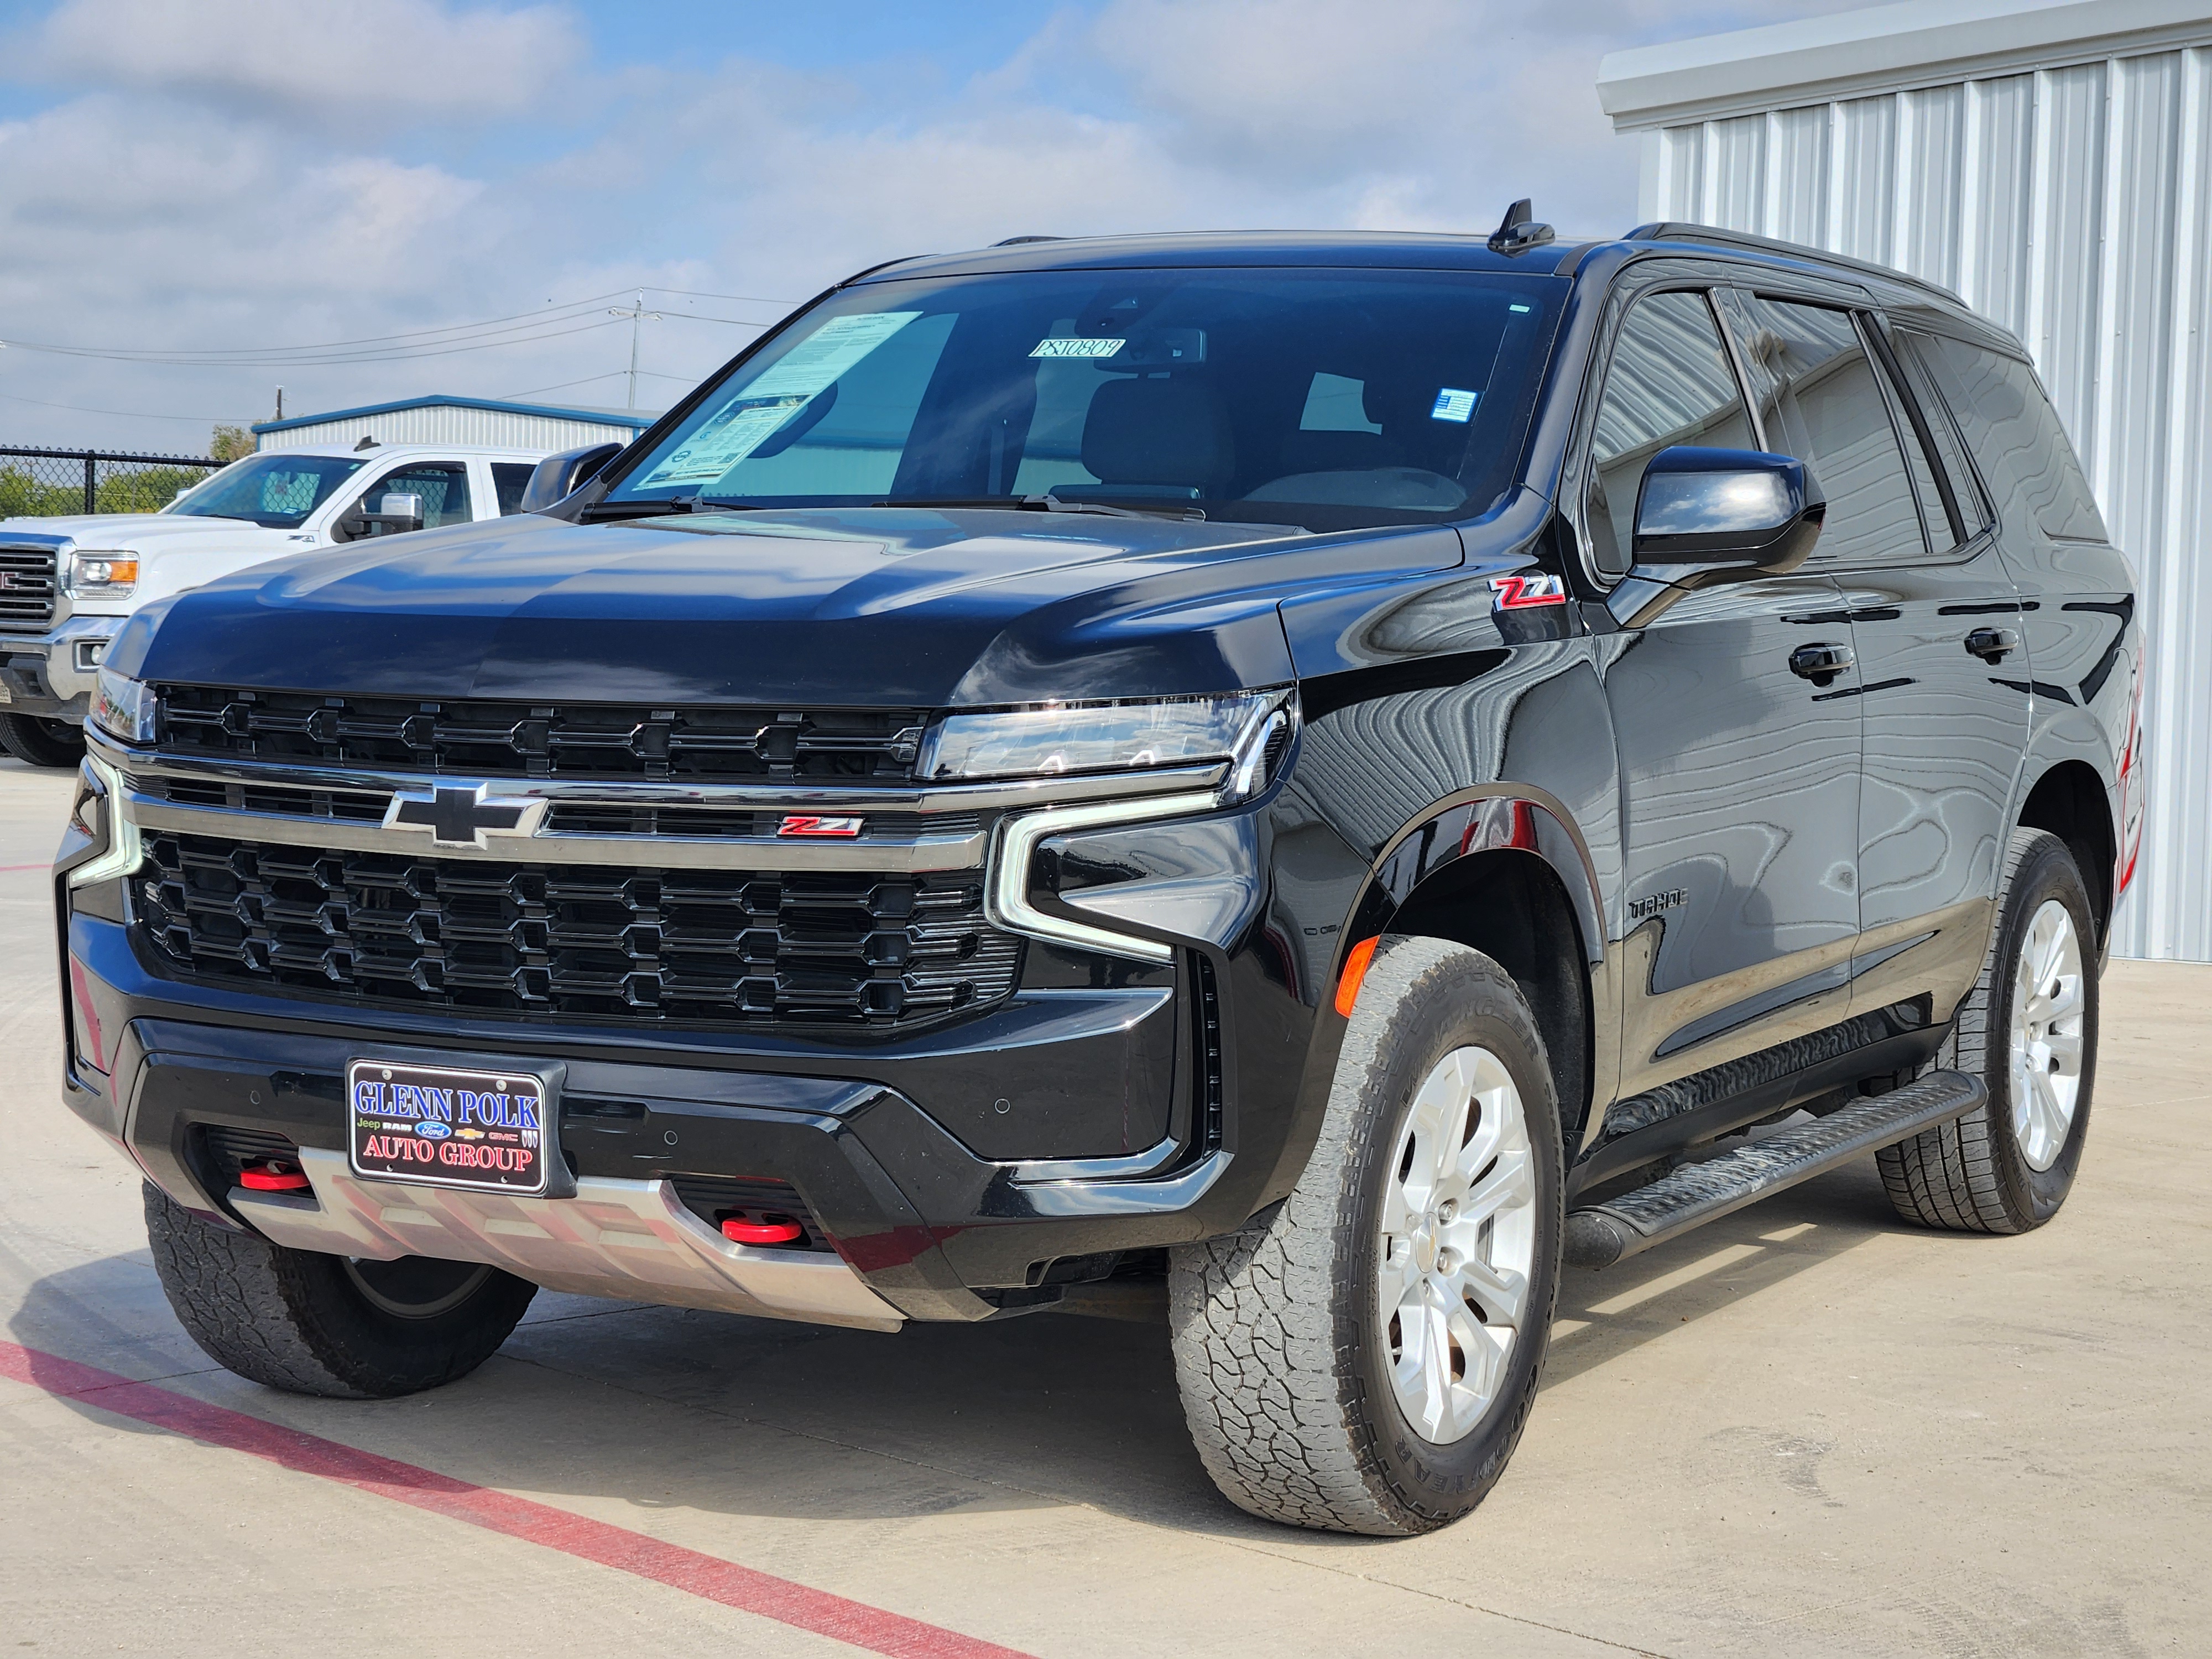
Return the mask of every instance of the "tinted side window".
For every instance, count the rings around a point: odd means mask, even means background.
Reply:
[[[1946,337],[1918,336],[1921,355],[1980,463],[2002,516],[2017,524],[2033,518],[2049,535],[2099,541],[2107,540],[2106,529],[2071,444],[2033,369],[2021,361]]]
[[[535,468],[527,464],[492,462],[491,470],[495,487],[499,515],[511,515],[520,512],[521,499]]]
[[[1632,562],[1632,528],[1642,480],[1650,459],[1662,449],[1676,446],[1744,449],[1754,447],[1741,396],[1717,326],[1704,295],[1670,291],[1647,296],[1632,306],[1613,347],[1592,436],[1584,518],[1598,568],[1611,575],[1626,572]]]
[[[1898,361],[1912,394],[1924,416],[1944,471],[1951,481],[1954,503],[1960,515],[1962,536],[1969,540],[1990,526],[1991,516],[1944,399],[1938,396],[1922,358],[1927,338],[1900,329],[1896,335]]]
[[[1744,331],[1743,356],[1771,448],[1806,461],[1829,505],[1825,526],[1810,562],[1815,566],[1859,566],[1925,557],[1926,549],[1918,507],[1881,383],[1848,312],[1792,302],[1737,295],[1735,309]]]

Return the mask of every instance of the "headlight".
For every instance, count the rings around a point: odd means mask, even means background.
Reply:
[[[150,687],[105,667],[100,671],[90,712],[90,720],[108,734],[125,743],[142,744],[154,742],[156,733],[157,700]]]
[[[70,596],[80,599],[128,597],[133,592],[138,575],[139,556],[133,552],[86,550],[76,550],[70,554],[68,586]]]
[[[927,733],[916,764],[917,777],[927,781],[1121,773],[1225,763],[1232,769],[1223,792],[1225,801],[1244,799],[1264,785],[1267,763],[1280,748],[1275,738],[1288,734],[1288,692],[1275,691],[1103,705],[1060,705],[946,716]]]

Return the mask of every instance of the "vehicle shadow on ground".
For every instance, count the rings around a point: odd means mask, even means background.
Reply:
[[[1282,1540],[1285,1534],[1237,1512],[1214,1492],[1186,1436],[1165,1325],[1046,1314],[985,1326],[914,1326],[890,1336],[542,1293],[526,1321],[482,1371],[437,1393],[386,1401],[332,1401],[276,1394],[211,1370],[173,1322],[143,1256],[116,1256],[37,1279],[9,1324],[24,1346],[205,1395],[233,1407],[471,1482],[563,1499],[615,1498],[642,1507],[798,1522],[877,1521],[1080,1505],[1153,1525],[1227,1536]],[[1899,1227],[1871,1163],[1834,1173],[1604,1273],[1568,1272],[1545,1387],[1553,1388],[1665,1336],[1694,1342],[1698,1321]],[[109,1423],[95,1392],[69,1403]],[[1559,1425],[1540,1407],[1530,1431]]]

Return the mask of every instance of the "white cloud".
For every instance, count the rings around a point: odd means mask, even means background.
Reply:
[[[404,120],[431,116],[475,121],[509,114],[532,106],[582,54],[582,40],[567,12],[552,7],[455,9],[430,0],[380,0],[374,5],[310,0],[66,0],[32,34],[16,75],[199,95],[312,116],[374,114]]]
[[[0,72],[57,100],[0,130],[0,319],[17,337],[127,347],[246,348],[402,334],[643,286],[803,296],[864,265],[1018,234],[1295,226],[1488,231],[1511,198],[1527,193],[1563,231],[1625,229],[1635,213],[1635,155],[1596,108],[1596,60],[1619,44],[1750,21],[1753,0],[1712,0],[1693,18],[1667,1],[1117,0],[1042,14],[1029,43],[964,82],[878,64],[842,74],[749,60],[590,66],[569,13],[390,0],[371,6],[267,0],[67,0],[12,41]],[[345,368],[158,368],[0,350],[0,398],[252,418],[284,382],[292,410],[434,391],[495,395],[556,386],[623,365],[627,325],[490,351]],[[762,307],[661,294],[649,301],[672,319],[643,330],[647,369],[695,377],[726,358],[748,333],[676,316],[767,317]],[[0,401],[0,435],[113,445],[204,441],[204,425],[161,426]],[[622,381],[611,377],[546,394],[581,402],[620,402]],[[477,118],[497,120],[492,145],[436,137]],[[1758,15],[1833,8],[1839,0],[1758,0]],[[640,401],[659,406],[681,393],[679,380],[648,378]]]

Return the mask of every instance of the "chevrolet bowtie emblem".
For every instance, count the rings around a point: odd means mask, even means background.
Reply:
[[[427,791],[401,791],[394,793],[383,822],[384,829],[428,832],[438,846],[488,848],[487,836],[534,836],[550,803],[543,797],[491,797],[489,783],[438,785]]]

